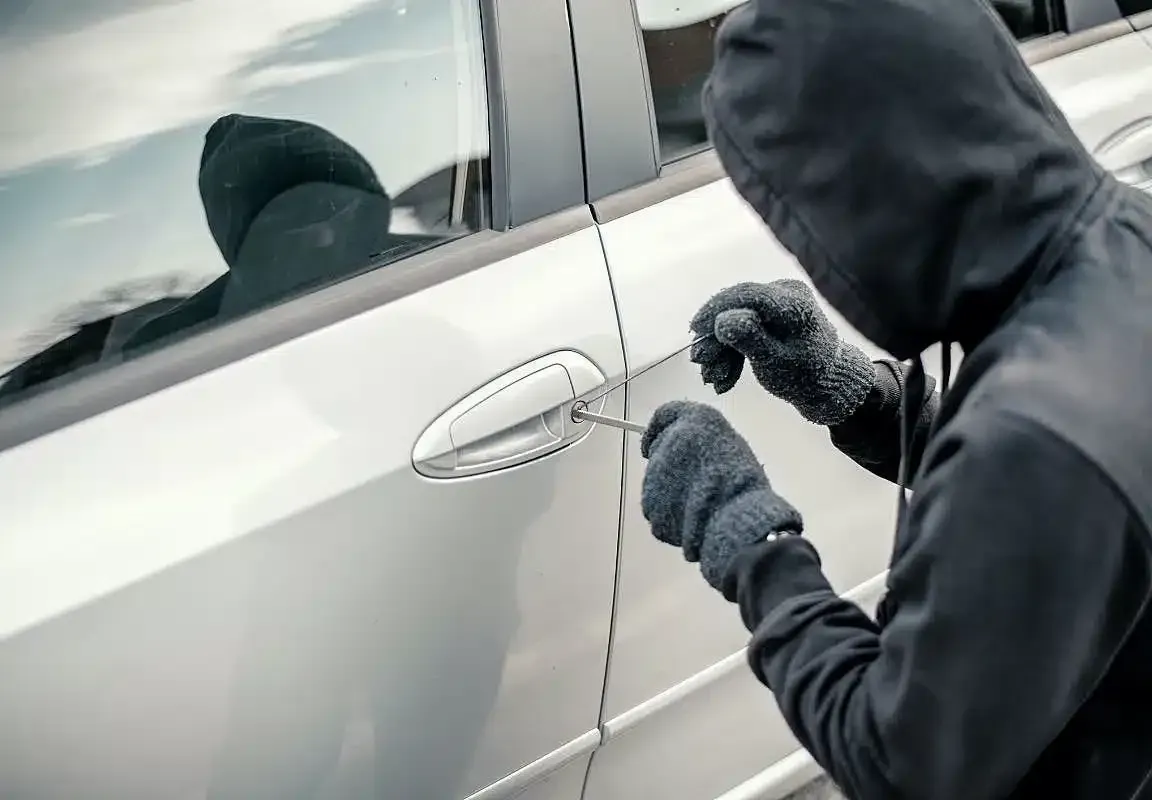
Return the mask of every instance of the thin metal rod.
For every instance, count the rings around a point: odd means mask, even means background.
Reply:
[[[572,418],[578,422],[582,421],[597,423],[635,433],[643,434],[646,430],[646,426],[632,421],[589,412],[582,403],[578,403],[572,407]]]
[[[612,392],[624,386],[631,381],[650,370],[655,368],[680,355],[699,342],[708,337],[706,336],[699,336],[691,341],[683,347],[668,355],[612,386],[595,396],[584,401],[589,405],[606,396]]]

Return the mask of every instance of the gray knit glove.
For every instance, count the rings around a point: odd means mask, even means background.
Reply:
[[[719,395],[735,387],[747,358],[759,383],[772,394],[793,405],[807,419],[822,426],[842,423],[863,403],[874,383],[875,369],[863,352],[842,340],[817,303],[810,287],[802,281],[789,279],[766,284],[743,283],[725,289],[709,300],[694,317],[690,326],[695,335],[705,337],[693,346],[690,360],[700,365],[704,383],[711,384]]]
[[[802,519],[796,509],[774,492],[762,466],[745,440],[736,432],[718,410],[702,404],[681,401],[664,404],[654,414],[641,440],[641,453],[648,462],[642,485],[641,508],[657,540],[681,548],[687,562],[699,562],[702,574],[709,584],[722,591],[722,583],[741,548],[773,537],[802,532]]]

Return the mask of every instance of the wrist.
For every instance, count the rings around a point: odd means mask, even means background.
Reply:
[[[816,424],[827,426],[837,425],[852,416],[865,402],[871,392],[876,381],[876,370],[874,365],[858,347],[840,341],[836,357],[830,360],[827,368],[818,380],[819,391],[813,394],[820,397],[822,402],[796,406],[803,417]]]
[[[732,562],[721,591],[729,601],[739,603],[745,624],[751,632],[782,603],[796,596],[831,590],[815,548],[804,536],[790,535],[748,546]]]
[[[803,528],[803,518],[796,509],[767,486],[757,490],[747,492],[725,505],[708,523],[709,529],[705,534],[699,554],[700,568],[707,582],[715,588],[720,589],[722,580],[740,554],[749,548],[763,544],[770,536],[774,542],[787,535],[799,535]]]

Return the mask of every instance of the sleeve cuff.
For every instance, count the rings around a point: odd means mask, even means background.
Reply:
[[[812,593],[833,591],[823,572],[819,556],[811,542],[799,535],[784,535],[771,540],[767,539],[744,548],[735,559],[724,580],[722,591],[726,599],[739,605],[745,626],[751,632],[782,603],[792,598]]]

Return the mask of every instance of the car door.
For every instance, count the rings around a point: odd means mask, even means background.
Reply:
[[[735,390],[717,399],[703,384],[683,348],[689,343],[688,319],[712,293],[737,282],[803,277],[801,270],[736,194],[707,145],[697,97],[712,59],[712,37],[721,19],[740,0],[571,0],[581,93],[589,191],[613,279],[630,374],[626,401],[629,417],[642,422],[665,400],[687,399],[716,404],[753,445],[779,490],[805,512],[806,534],[816,541],[834,587],[871,609],[883,590],[896,506],[896,489],[858,468],[831,446],[827,432],[802,420],[793,409],[764,393],[748,375]],[[626,451],[625,499],[615,620],[602,720],[604,742],[592,761],[585,800],[614,800],[642,795],[677,800],[780,798],[812,779],[819,772],[786,728],[769,693],[753,679],[742,652],[748,637],[737,615],[675,551],[653,541],[638,506],[644,463],[633,440]],[[1146,50],[1134,35],[1094,57],[1073,55],[1077,48],[1131,28],[1110,0],[1077,2],[1062,8],[1039,2],[1010,19],[1012,28],[1034,53],[1060,54],[1041,74],[1063,103],[1076,105],[1067,90],[1079,91],[1085,103],[1111,95],[1113,118],[1104,125],[1099,110],[1072,117],[1082,136],[1103,125],[1099,136],[1087,136],[1092,147],[1133,119],[1132,110],[1143,101],[1116,88],[1118,65],[1145,75]],[[826,307],[844,337],[872,356],[883,356]],[[937,372],[938,352],[925,359],[930,372]],[[1063,59],[1084,59],[1080,67],[1062,67]]]
[[[573,423],[569,406],[624,375],[623,349],[603,250],[584,198],[575,80],[563,0],[478,1],[349,0],[255,4],[102,0],[84,5],[34,1],[0,13],[0,63],[6,75],[0,157],[0,505],[0,796],[14,800],[156,800],[365,797],[578,800],[597,731],[610,627],[622,475],[622,432]],[[622,415],[622,398],[610,395],[597,409]]]
[[[805,512],[806,528],[819,545],[834,586],[869,602],[882,586],[896,491],[861,470],[832,448],[825,432],[803,421],[790,407],[769,397],[749,379],[719,400],[702,382],[686,353],[670,358],[689,343],[688,319],[711,294],[738,281],[797,277],[801,272],[724,179],[714,155],[703,151],[704,131],[695,100],[711,59],[711,38],[718,17],[737,3],[637,3],[638,21],[628,3],[614,4],[632,47],[616,38],[619,63],[614,64],[616,108],[622,107],[623,75],[638,75],[627,126],[618,121],[614,130],[620,140],[628,129],[641,142],[631,155],[633,175],[642,168],[661,176],[622,191],[606,192],[622,165],[596,173],[595,120],[584,114],[589,183],[603,178],[605,194],[593,203],[615,288],[630,373],[643,372],[627,386],[628,416],[642,422],[665,400],[688,399],[717,404],[753,444],[779,489]],[[634,439],[626,451],[625,501],[614,632],[603,716],[604,744],[594,758],[584,798],[594,800],[649,796],[677,800],[714,799],[798,749],[770,696],[752,677],[742,653],[748,636],[732,607],[710,589],[678,552],[654,542],[638,505],[644,463]],[[604,159],[621,158],[621,146],[604,134]],[[580,68],[582,99],[595,92],[590,75]],[[572,15],[579,48],[583,46],[583,18]],[[653,139],[653,123],[668,120],[666,136]],[[610,27],[600,4],[596,31]],[[600,59],[610,47],[599,44]]]

